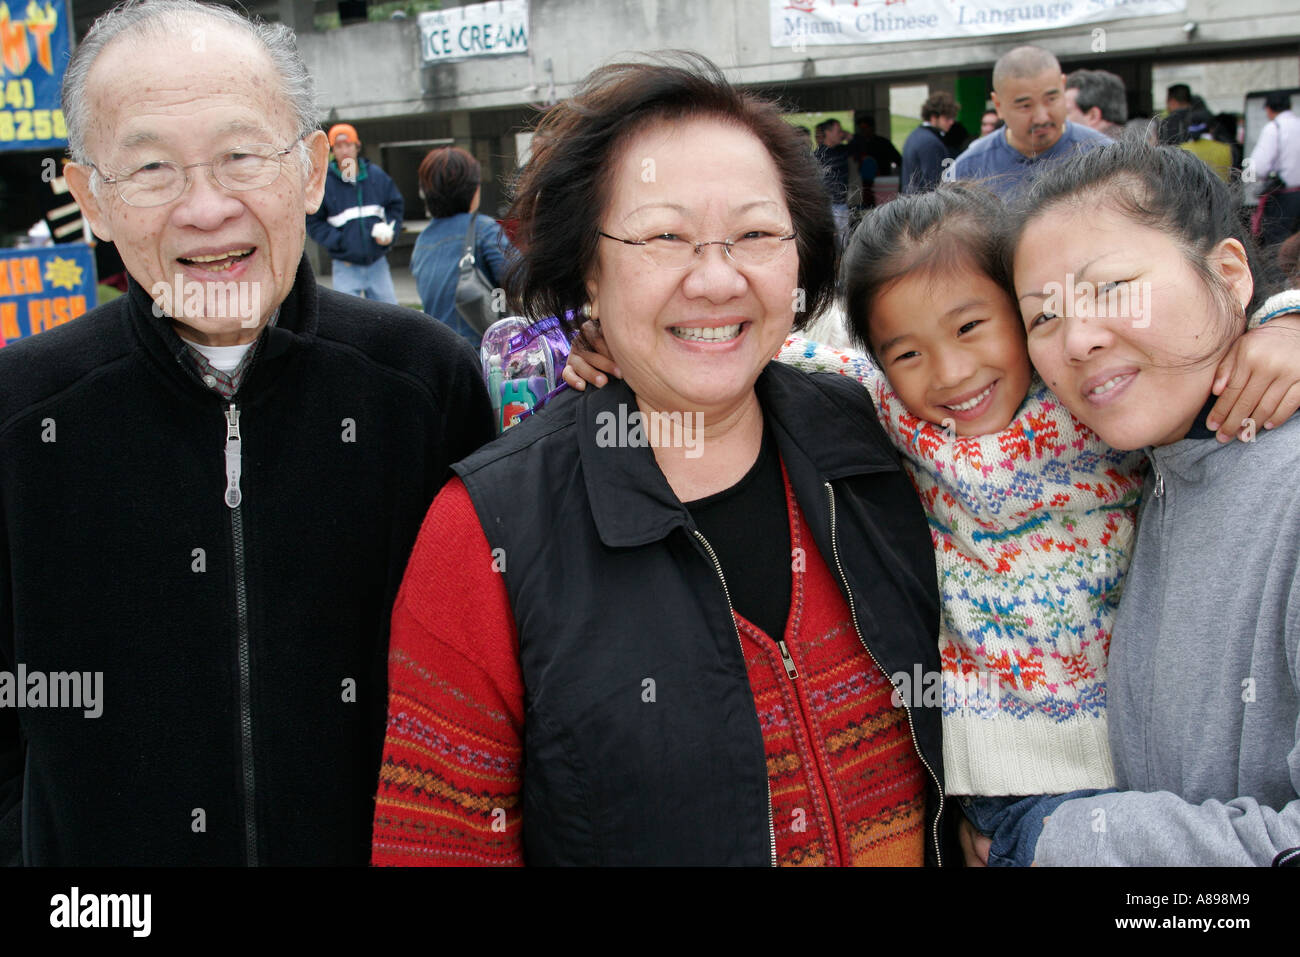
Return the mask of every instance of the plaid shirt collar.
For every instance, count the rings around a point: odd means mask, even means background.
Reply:
[[[228,373],[217,369],[195,345],[183,339],[169,326],[169,330],[185,348],[183,352],[202,383],[225,399],[231,399],[238,390],[259,348],[267,330],[274,326],[278,318],[278,307],[265,325],[257,340],[245,353],[235,369]]]

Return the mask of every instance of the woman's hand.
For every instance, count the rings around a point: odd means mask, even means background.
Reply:
[[[959,829],[959,840],[964,853],[965,862],[968,867],[986,867],[989,851],[991,847],[991,839],[979,833],[963,815]]]
[[[583,391],[589,382],[601,388],[608,383],[607,374],[622,379],[621,371],[610,355],[597,321],[589,320],[582,325],[582,337],[575,340],[562,373],[563,380],[573,389]],[[590,343],[595,351],[590,352],[579,349],[577,343],[583,339]]]
[[[1206,427],[1217,432],[1219,442],[1230,442],[1235,435],[1249,442],[1259,427],[1271,429],[1290,418],[1300,407],[1300,315],[1283,315],[1240,337],[1220,362],[1212,391],[1219,398],[1206,420]],[[1254,427],[1245,426],[1248,418]]]

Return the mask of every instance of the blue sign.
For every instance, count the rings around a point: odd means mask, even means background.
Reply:
[[[71,243],[40,248],[0,250],[0,347],[19,339],[44,331],[72,320],[96,305],[97,285],[94,257],[91,247],[83,243]]]
[[[66,147],[66,125],[60,105],[60,87],[68,59],[70,23],[64,0],[30,0],[24,8],[19,0],[0,0],[0,150],[45,150]]]

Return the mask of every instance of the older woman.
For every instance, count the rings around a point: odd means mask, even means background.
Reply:
[[[481,168],[477,160],[465,150],[455,147],[445,147],[429,151],[418,170],[421,193],[433,219],[418,236],[411,258],[411,270],[416,280],[423,311],[442,322],[478,348],[482,335],[461,317],[456,308],[455,295],[459,273],[459,263],[464,253],[469,225],[473,219],[476,266],[492,284],[500,285],[504,280],[512,247],[495,220],[477,213],[481,198]]]
[[[1110,742],[1120,792],[1064,802],[1027,835],[1037,864],[1254,865],[1300,861],[1300,501],[1293,479],[1300,467],[1300,422],[1287,418],[1298,396],[1283,384],[1271,399],[1289,407],[1272,422],[1252,423],[1253,441],[1221,444],[1203,423],[1212,406],[1217,361],[1247,327],[1300,309],[1300,293],[1285,293],[1265,303],[1264,280],[1228,189],[1198,158],[1174,148],[1122,142],[1087,154],[1044,174],[1026,200],[1014,246],[1014,276],[1034,365],[1070,411],[1116,449],[1146,448],[1151,465],[1140,509],[1137,543],[1114,627],[1110,656]],[[1266,326],[1275,345],[1294,338],[1295,329]]]
[[[711,63],[690,61],[603,67],[544,119],[544,141],[515,199],[524,250],[517,289],[535,316],[583,312],[596,319],[625,379],[605,389],[567,395],[460,466],[429,512],[396,604],[390,670],[390,713],[375,816],[374,861],[381,864],[918,864],[939,862],[943,803],[939,709],[895,694],[890,675],[937,674],[937,599],[929,537],[920,507],[859,386],[838,376],[810,376],[770,362],[797,318],[814,317],[832,297],[833,223],[813,158],[773,105],[731,88]]]

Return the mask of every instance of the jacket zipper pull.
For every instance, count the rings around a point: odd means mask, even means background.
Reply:
[[[797,679],[798,675],[795,665],[784,640],[778,639],[777,643],[779,648],[784,666],[788,676],[792,680]]]
[[[1155,465],[1156,478],[1155,495],[1156,498],[1161,498],[1164,494],[1164,485],[1163,476],[1159,469],[1158,465]]]
[[[227,433],[225,447],[225,471],[227,482],[224,498],[226,504],[233,509],[240,505],[242,498],[240,486],[241,468],[241,439],[239,429],[239,413],[236,406],[233,402],[225,413],[227,424]]]

